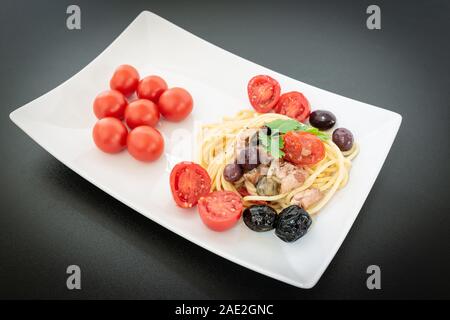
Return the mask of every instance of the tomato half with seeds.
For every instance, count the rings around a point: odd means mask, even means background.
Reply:
[[[310,109],[310,105],[308,101],[302,93],[295,91],[284,93],[284,94],[280,96],[279,100],[275,108],[275,112],[281,114],[285,115],[293,119],[303,122],[309,117],[311,111]]]
[[[229,191],[215,191],[204,197],[200,198],[198,205],[198,210],[201,218],[205,225],[211,229],[217,231],[224,231],[234,226],[240,218],[243,210],[243,205],[241,197],[237,193]]]
[[[189,208],[196,205],[201,197],[205,196],[210,192],[211,184],[211,180],[206,170],[196,163],[186,161],[177,164],[172,170],[170,176],[170,185],[173,198],[178,206],[184,208]]]
[[[306,132],[296,131],[290,131],[283,136],[284,146],[283,150],[285,154],[284,159],[294,164],[299,165],[313,165],[317,163],[322,160],[325,156],[325,147],[323,142],[316,136],[312,134]]]
[[[278,82],[274,79],[267,75],[257,75],[250,80],[247,87],[248,95],[251,104],[256,111],[260,113],[266,113],[270,111],[274,108],[277,103],[280,96],[280,86]]]

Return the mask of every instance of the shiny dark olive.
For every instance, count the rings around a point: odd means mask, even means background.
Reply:
[[[349,130],[345,128],[337,128],[333,133],[332,135],[332,139],[334,143],[338,146],[341,151],[346,151],[350,150],[353,146],[354,140],[353,135],[350,130]]]
[[[335,125],[336,121],[336,117],[335,116],[332,112],[323,110],[317,110],[315,111],[314,111],[310,114],[309,121],[312,126],[317,128],[321,130],[327,130],[331,128]]]
[[[282,240],[286,242],[293,242],[304,236],[307,232],[309,228],[312,223],[312,220],[308,213],[304,209],[299,206],[295,205],[291,205],[281,211],[277,218],[275,234]]]
[[[277,212],[272,208],[266,205],[253,205],[244,210],[243,214],[243,218],[244,222],[247,226],[249,228],[254,231],[261,232],[272,230],[274,226],[277,216]]]
[[[229,182],[235,182],[239,180],[243,175],[243,171],[240,165],[236,163],[232,163],[225,166],[223,174],[225,180]]]
[[[260,164],[258,155],[259,149],[255,147],[250,146],[243,149],[239,153],[236,162],[241,166],[244,171],[245,172],[249,171],[255,168]]]

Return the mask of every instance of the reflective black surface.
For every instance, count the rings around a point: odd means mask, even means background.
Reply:
[[[0,20],[0,73],[1,107],[0,128],[1,152],[0,275],[0,298],[284,298],[305,299],[328,298],[450,298],[450,238],[449,171],[450,55],[450,3],[446,1],[375,1],[382,9],[382,30],[370,31],[366,28],[366,8],[373,1],[256,1],[252,2],[180,1],[77,1],[82,11],[82,31],[68,31],[65,26],[66,8],[72,1],[17,1],[1,1]],[[238,55],[307,83],[359,100],[395,111],[403,115],[403,123],[385,164],[353,227],[319,283],[312,290],[302,290],[255,273],[210,253],[163,228],[118,202],[77,175],[56,160],[17,128],[7,117],[11,111],[59,85],[86,65],[111,43],[144,8],[152,11],[205,39]],[[373,264],[379,265],[382,272],[382,290],[370,292],[366,287],[366,267]],[[82,291],[66,290],[66,266],[78,264],[82,271]]]

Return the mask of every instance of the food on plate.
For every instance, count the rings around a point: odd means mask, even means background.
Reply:
[[[148,76],[140,80],[137,89],[137,94],[140,99],[147,99],[153,101],[154,103],[158,103],[158,100],[161,95],[168,87],[166,82],[162,78],[158,76],[152,75],[153,76]]]
[[[348,129],[344,128],[339,128],[335,129],[332,135],[332,139],[334,143],[338,146],[341,151],[345,152],[350,151],[353,147],[354,146],[353,135]]]
[[[223,231],[229,229],[237,223],[241,216],[243,208],[242,198],[234,192],[228,191],[216,191],[200,198],[198,202],[198,211],[204,224],[213,230],[218,231]]]
[[[139,126],[130,131],[128,135],[127,142],[128,152],[136,159],[140,161],[146,162],[150,162],[158,159],[162,154],[164,150],[164,141],[162,136],[159,131],[149,126]]]
[[[114,90],[107,90],[109,91],[104,91],[97,95],[94,101],[93,106],[94,113],[97,118],[100,119],[107,117],[114,117],[119,119],[123,119],[125,109],[127,105],[127,101],[125,97],[121,92]]]
[[[109,153],[117,153],[125,149],[127,140],[128,131],[124,124],[120,120],[116,118],[111,117],[107,117],[101,119],[97,121],[93,129],[93,134],[92,132],[93,139],[97,147],[104,152]]]
[[[332,128],[335,124],[336,122],[336,118],[335,116],[332,112],[324,110],[316,110],[311,113],[309,118],[309,122],[312,126],[317,128],[321,130],[328,130]]]
[[[291,205],[281,211],[277,218],[275,233],[280,239],[286,242],[293,242],[297,240],[306,234],[308,230],[312,223],[312,220],[308,212],[301,207],[297,205]]]
[[[288,92],[281,95],[279,100],[275,108],[275,112],[280,114],[285,115],[300,122],[304,122],[310,114],[310,105],[308,101],[305,96],[301,93],[296,91],[291,91],[293,92]]]
[[[133,66],[129,65],[120,65],[115,71],[110,81],[110,88],[114,90],[120,91],[122,93],[126,96],[130,96],[131,94],[135,92],[138,85],[140,76],[137,70]]]
[[[173,88],[168,91],[166,82],[160,76],[149,76],[139,81],[140,76],[137,70],[129,65],[121,65],[115,71],[110,81],[111,90],[100,93],[95,99],[93,105],[94,113],[98,119],[109,119],[96,124],[93,131],[94,142],[102,150],[109,153],[116,153],[128,146],[128,151],[135,159],[146,162],[154,161],[162,155],[164,148],[164,140],[158,130],[151,128],[156,126],[160,119],[160,111],[157,103],[161,106],[163,116],[172,121],[181,121],[189,115],[193,107],[193,100],[191,96],[184,88]],[[136,91],[139,98],[129,103],[126,97],[130,97]],[[124,120],[128,127],[133,130],[128,134],[127,129],[121,120]],[[161,100],[162,93],[166,93]],[[112,120],[115,117],[117,121]]]
[[[190,208],[196,205],[200,198],[209,194],[211,186],[211,180],[206,170],[196,163],[186,161],[177,164],[172,170],[170,176],[170,188],[175,202],[179,207],[186,208]]]
[[[308,204],[303,208],[313,215],[323,208],[339,188],[344,187],[347,182],[352,160],[359,150],[356,144],[351,153],[344,154],[332,140],[329,134],[295,120],[285,115],[273,113],[258,114],[250,110],[243,110],[234,117],[227,117],[220,123],[205,125],[199,137],[199,162],[208,172],[212,180],[212,190],[223,190],[241,193],[245,190],[249,194],[243,196],[244,206],[248,207],[256,201],[265,201],[278,212],[294,203]],[[312,194],[301,194],[307,189]]]
[[[252,205],[244,210],[243,215],[243,221],[251,230],[259,232],[263,232],[268,231],[274,229],[276,220],[278,215],[276,211],[271,207],[267,205]]]
[[[308,216],[316,214],[328,203],[335,193],[347,183],[352,159],[357,155],[359,148],[355,143],[350,152],[343,153],[331,138],[330,134],[296,120],[286,115],[274,113],[260,114],[250,110],[243,110],[233,117],[227,117],[220,123],[205,125],[199,137],[199,164],[208,171],[212,181],[212,191],[226,191],[233,192],[241,196],[245,210],[244,221],[251,230],[263,231],[264,227],[259,227],[258,223],[269,228],[278,227],[277,235],[285,241],[294,241],[307,232],[310,222],[302,212],[307,212]],[[278,212],[278,219],[272,223],[270,212]],[[288,229],[290,220],[295,225]]]
[[[312,216],[318,213],[330,200],[336,192],[347,184],[352,161],[359,152],[359,146],[354,141],[351,132],[343,128],[336,129],[332,135],[324,130],[330,130],[336,124],[336,117],[330,111],[320,110],[311,113],[309,102],[301,92],[293,91],[279,96],[280,86],[277,81],[268,76],[258,75],[250,80],[247,89],[250,102],[255,110],[244,110],[231,117],[224,117],[222,122],[204,125],[198,137],[198,164],[190,162],[183,162],[175,166],[170,177],[172,194],[177,205],[186,208],[194,206],[198,203],[198,210],[202,220],[209,228],[218,231],[223,231],[233,226],[242,214],[244,222],[249,229],[259,232],[275,229],[275,234],[284,242],[294,242],[306,234],[312,223]],[[159,102],[161,108],[161,101],[170,90],[163,92]],[[308,118],[311,125],[305,124]]]
[[[125,121],[129,128],[132,129],[144,125],[154,127],[159,122],[160,116],[158,108],[156,104],[149,100],[145,99],[139,99],[132,102],[126,107],[125,112]]]
[[[174,88],[168,89],[161,94],[158,101],[158,105],[160,112],[164,118],[170,121],[178,122],[184,120],[191,112],[193,108],[193,101],[192,97],[187,90],[182,88],[176,87]]]
[[[253,107],[257,112],[264,113],[271,111],[277,103],[280,96],[280,86],[278,82],[270,76],[266,75],[257,75],[250,80],[247,87],[247,91],[250,102]]]

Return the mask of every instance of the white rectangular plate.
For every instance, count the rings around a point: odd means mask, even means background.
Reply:
[[[141,13],[111,45],[91,63],[70,79],[50,92],[11,113],[10,118],[36,142],[67,166],[98,187],[145,216],[196,244],[245,267],[298,287],[309,288],[315,285],[342,243],[362,206],[383,164],[401,123],[401,115],[325,91],[295,80],[236,56],[197,37],[154,14],[146,11]],[[185,137],[193,139],[193,130],[200,123],[217,122],[222,116],[231,115],[249,106],[246,90],[247,81],[256,74],[269,74],[279,81],[284,91],[298,90],[304,93],[310,101],[313,109],[325,108],[337,115],[338,125],[351,129],[362,150],[354,162],[348,185],[337,193],[328,205],[319,213],[307,235],[297,242],[289,244],[277,239],[273,232],[259,233],[251,231],[241,222],[231,230],[220,233],[209,230],[202,223],[195,209],[183,210],[176,207],[171,197],[169,186],[169,171],[178,160],[193,160],[191,149],[185,147]],[[194,111],[188,119],[177,124],[162,121],[158,128],[165,136],[166,148],[164,156],[154,163],[140,163],[125,152],[118,155],[106,155],[96,148],[91,137],[91,130],[96,121],[92,111],[92,102],[97,93],[108,88],[108,83],[114,69],[124,63],[134,65],[142,75],[158,74],[164,77],[170,86],[186,87],[194,97]],[[173,135],[174,129],[185,128],[186,136]],[[368,123],[358,120],[362,118],[372,120]]]

